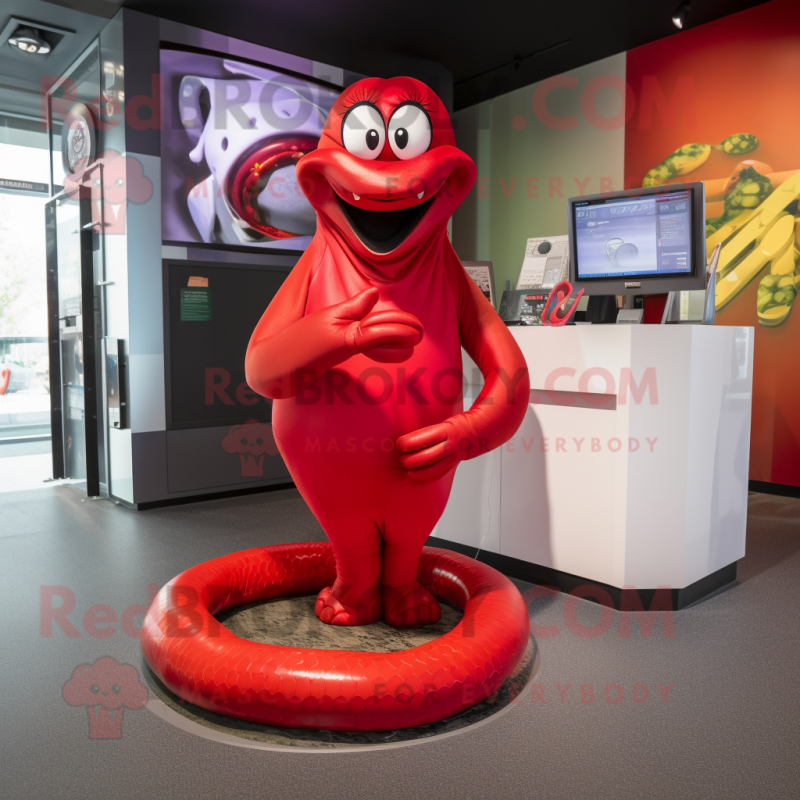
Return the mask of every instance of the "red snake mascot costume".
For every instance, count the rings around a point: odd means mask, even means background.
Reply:
[[[508,440],[519,427],[529,403],[529,379],[523,355],[493,308],[466,273],[447,238],[447,221],[475,182],[475,164],[457,148],[449,117],[439,98],[424,84],[409,78],[363,80],[346,89],[332,109],[317,149],[297,157],[296,176],[317,214],[316,235],[265,312],[251,338],[246,357],[246,377],[251,388],[273,400],[273,426],[277,444],[295,482],[331,542],[268,546],[229,555],[190,568],[163,587],[146,615],[142,630],[142,651],[156,675],[185,700],[223,714],[274,725],[345,730],[397,729],[432,722],[455,714],[493,694],[520,663],[529,640],[528,611],[518,589],[503,575],[465,556],[423,546],[445,508],[458,462],[484,454]],[[441,618],[435,594],[465,609],[457,628],[426,644],[400,652],[376,653],[284,647],[239,639],[213,618],[224,608],[300,592],[318,592],[315,609],[322,623],[363,626],[381,617],[395,627],[417,627]],[[463,410],[462,346],[479,366],[486,382],[472,408]]]
[[[445,509],[458,461],[483,454],[508,440],[520,425],[529,401],[529,383],[523,355],[500,318],[464,270],[447,237],[447,221],[474,184],[476,171],[472,160],[456,147],[450,119],[440,99],[425,85],[411,78],[361,80],[346,90],[334,104],[317,150],[303,156],[296,167],[300,185],[317,212],[317,234],[259,322],[247,351],[246,374],[250,387],[273,400],[273,426],[278,446],[295,482],[332,543],[337,573],[335,584],[319,593],[315,613],[325,623],[360,626],[382,617],[393,627],[411,627],[438,620],[441,612],[434,597],[416,581],[421,548]],[[465,413],[462,398],[462,346],[476,362],[487,382],[476,403]]]

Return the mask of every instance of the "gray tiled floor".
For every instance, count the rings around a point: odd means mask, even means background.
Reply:
[[[138,641],[118,629],[104,639],[88,635],[82,618],[91,605],[106,604],[121,618],[129,605],[146,603],[148,584],[160,585],[190,565],[226,553],[263,544],[324,538],[320,529],[294,489],[136,513],[105,502],[83,502],[80,490],[64,486],[0,496],[0,582],[4,612],[0,626],[0,669],[5,682],[0,697],[0,792],[8,798],[261,798],[479,798],[729,798],[795,797],[800,780],[800,684],[799,679],[800,500],[751,495],[747,556],[741,564],[739,584],[675,616],[675,637],[666,637],[659,621],[648,638],[633,621],[629,637],[622,636],[629,621],[616,614],[606,632],[594,638],[570,632],[601,621],[601,608],[580,601],[573,610],[563,597],[537,597],[525,583],[542,657],[537,703],[528,695],[509,713],[484,727],[446,740],[378,753],[300,755],[253,751],[202,740],[170,726],[145,709],[126,711],[120,740],[89,739],[86,709],[65,704],[61,689],[76,667],[108,654],[121,662],[139,664]],[[80,636],[40,629],[40,586],[66,586],[76,599],[68,618]]]

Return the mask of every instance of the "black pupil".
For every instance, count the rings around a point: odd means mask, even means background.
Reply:
[[[395,141],[397,145],[400,149],[404,149],[408,143],[408,131],[404,128],[399,128],[395,133]]]
[[[376,129],[370,129],[366,135],[366,141],[367,145],[370,150],[375,150],[378,145],[379,141],[379,135]]]

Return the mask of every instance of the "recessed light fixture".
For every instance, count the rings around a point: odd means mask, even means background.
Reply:
[[[60,47],[63,41],[68,41],[74,37],[75,31],[59,28],[44,22],[12,16],[8,18],[0,30],[0,52],[5,52],[6,44],[15,51],[26,55],[39,56],[43,60],[47,59]]]
[[[8,40],[10,46],[15,47],[24,52],[35,55],[47,55],[51,49],[50,45],[42,36],[39,30],[31,27],[23,26],[19,26]]]
[[[682,3],[672,15],[672,23],[679,29],[683,29],[685,25],[686,19],[691,9],[689,3]]]

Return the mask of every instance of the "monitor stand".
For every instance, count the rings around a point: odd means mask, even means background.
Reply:
[[[617,319],[618,309],[616,296],[612,295],[589,295],[586,311],[586,321],[595,324],[615,324]]]

